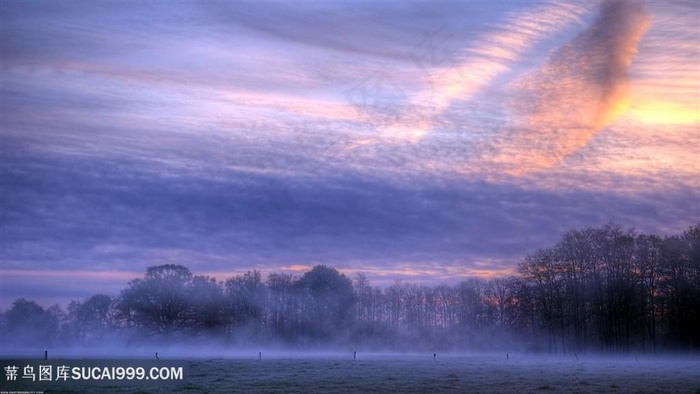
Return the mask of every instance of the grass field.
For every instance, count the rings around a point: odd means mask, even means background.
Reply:
[[[264,357],[260,361],[256,353],[249,358],[192,359],[184,361],[184,380],[157,384],[150,382],[134,385],[110,382],[91,383],[61,382],[34,387],[26,384],[22,389],[49,392],[188,393],[443,393],[700,393],[700,360],[696,358],[669,359],[641,357],[598,358],[588,357],[552,357],[517,355],[496,355],[462,356],[438,354],[435,362],[432,354],[416,355],[371,355],[359,354],[355,362],[351,355],[293,356]],[[8,390],[0,383],[0,388]]]

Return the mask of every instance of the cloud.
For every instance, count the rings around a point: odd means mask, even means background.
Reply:
[[[251,268],[294,271],[318,263],[334,265],[350,273],[364,270],[387,283],[399,277],[425,281],[507,272],[523,254],[556,241],[563,230],[615,221],[650,232],[677,233],[699,218],[695,124],[651,122],[660,130],[619,122],[580,148],[558,138],[550,124],[557,119],[547,106],[576,108],[564,121],[574,131],[605,123],[625,96],[625,74],[652,93],[657,82],[665,87],[663,101],[685,109],[696,95],[679,101],[667,100],[695,87],[674,77],[694,75],[687,50],[696,37],[654,27],[655,40],[641,40],[639,68],[624,69],[624,56],[610,60],[608,54],[633,41],[634,3],[611,5],[586,31],[550,56],[549,61],[510,90],[518,99],[504,106],[503,85],[546,60],[541,50],[571,36],[589,17],[590,3],[535,2],[487,3],[339,3],[296,6],[244,3],[181,3],[134,13],[131,5],[109,6],[7,3],[3,8],[0,49],[0,121],[3,132],[0,156],[0,265],[3,289],[39,289],[51,283],[50,272],[77,272],[84,268],[141,273],[149,264],[187,264],[195,273],[237,273]],[[529,158],[564,154],[566,144],[571,144],[566,163],[525,177],[491,176]],[[354,101],[366,86],[394,87],[376,100]],[[98,292],[102,277],[86,275],[80,297]],[[663,63],[650,58],[673,55],[673,72],[658,80]],[[540,133],[530,150],[522,150],[535,126]],[[63,275],[50,297],[67,293]],[[598,105],[575,101],[584,94],[595,95]],[[591,125],[582,126],[585,113],[591,114]],[[646,108],[634,96],[630,105]],[[513,112],[522,118],[519,124],[512,122]],[[31,269],[42,273],[32,282]]]
[[[630,108],[625,117],[638,124],[634,127],[651,126],[655,128],[667,125],[691,125],[700,123],[700,101],[697,96],[700,89],[700,78],[698,78],[698,59],[700,59],[700,47],[697,40],[700,35],[700,9],[694,2],[670,1],[665,3],[652,2],[647,6],[654,14],[654,23],[639,46],[639,54],[631,71]]]
[[[105,270],[101,271],[49,269],[38,270],[28,269],[0,269],[0,308],[9,307],[14,300],[21,297],[49,306],[57,303],[65,307],[72,301],[80,301],[96,294],[106,294],[112,296],[117,296],[121,290],[125,288],[129,281],[142,275],[142,271],[130,272]]]
[[[43,268],[48,260],[57,268],[78,268],[86,264],[122,269],[167,262],[194,264],[193,269],[215,270],[226,264],[244,267],[318,263],[341,264],[361,261],[383,267],[397,261],[418,264],[425,261],[455,262],[467,266],[488,256],[498,259],[518,258],[524,251],[549,244],[564,229],[614,220],[631,225],[642,222],[651,230],[664,220],[684,226],[699,213],[684,210],[697,194],[685,190],[623,195],[582,189],[540,190],[523,185],[490,183],[437,174],[431,176],[407,173],[369,175],[346,167],[323,166],[312,173],[303,170],[317,165],[313,159],[294,157],[296,172],[254,172],[221,166],[236,156],[257,164],[277,160],[280,147],[259,147],[254,151],[238,148],[216,149],[218,142],[199,139],[174,168],[168,160],[148,161],[130,155],[106,157],[73,154],[62,150],[37,150],[10,143],[13,153],[4,154],[0,182],[13,192],[2,194],[2,249],[5,268]],[[157,152],[161,158],[185,153],[173,147]],[[272,166],[287,167],[288,158]]]
[[[642,2],[622,0],[606,0],[601,5],[598,18],[578,36],[552,54],[546,64],[513,84],[515,98],[509,106],[523,120],[514,128],[516,132],[509,136],[500,154],[495,157],[494,161],[505,165],[510,173],[520,175],[552,167],[568,156],[585,146],[594,135],[614,121],[629,106],[629,71],[640,41],[651,24],[651,15],[646,11]]]
[[[308,53],[330,53],[352,63],[375,63],[382,61],[399,64],[410,60],[412,53],[406,49],[415,45],[424,31],[431,29],[438,23],[459,23],[469,19],[478,7],[472,4],[454,2],[441,4],[440,8],[424,3],[403,2],[381,3],[374,4],[345,2],[315,3],[300,7],[283,3],[239,3],[207,3],[202,6],[214,22],[219,22],[222,29],[230,30],[243,28],[248,36],[262,37],[264,41],[280,43],[279,48],[288,47]]]
[[[453,43],[445,43],[451,33],[446,26],[428,34],[414,54],[414,59],[418,65],[424,68],[429,81],[427,88],[411,94],[400,112],[401,116],[395,121],[390,121],[381,127],[377,138],[387,141],[416,143],[421,140],[435,124],[438,118],[456,101],[466,101],[472,99],[479,92],[493,83],[497,77],[511,70],[512,66],[530,49],[539,41],[566,28],[573,22],[579,21],[588,11],[585,5],[570,4],[556,1],[549,1],[516,15],[507,17],[504,22],[490,33],[484,34],[472,44],[463,42],[461,47],[452,48]]]

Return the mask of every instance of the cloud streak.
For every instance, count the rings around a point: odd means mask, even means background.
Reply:
[[[606,0],[601,5],[598,18],[577,37],[553,53],[548,62],[513,85],[516,98],[510,105],[523,120],[516,133],[505,143],[512,148],[505,148],[505,153],[494,160],[507,162],[509,172],[517,176],[552,167],[587,144],[594,135],[610,124],[629,107],[629,72],[640,41],[651,24],[651,15],[646,11],[642,2],[623,0]]]
[[[413,53],[414,61],[424,69],[428,84],[427,89],[423,89],[411,94],[403,108],[396,110],[402,115],[395,121],[382,125],[377,138],[387,142],[419,142],[430,130],[438,119],[455,101],[467,101],[473,99],[476,94],[494,82],[497,77],[509,71],[516,62],[539,41],[566,28],[573,22],[579,21],[588,11],[585,5],[570,4],[557,1],[549,1],[534,8],[508,18],[492,32],[477,40],[475,44],[456,48],[449,47],[442,36],[446,34],[445,27],[426,34],[426,38]]]

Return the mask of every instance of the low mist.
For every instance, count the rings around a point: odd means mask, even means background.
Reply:
[[[210,277],[193,275],[187,267],[169,264],[149,267],[143,277],[132,280],[117,298],[98,294],[82,301],[71,302],[65,310],[57,306],[45,308],[32,301],[20,299],[0,315],[1,354],[36,358],[47,352],[60,357],[167,357],[257,358],[310,356],[365,357],[369,354],[495,354],[499,356],[532,353],[563,355],[576,358],[596,354],[641,356],[648,354],[692,353],[700,350],[700,225],[692,227],[682,235],[667,237],[639,234],[610,223],[602,227],[568,231],[556,245],[535,252],[525,258],[514,277],[464,281],[456,285],[428,286],[397,282],[385,288],[374,287],[363,273],[351,279],[330,266],[319,265],[300,276],[273,273],[264,278],[257,270],[219,282]]]

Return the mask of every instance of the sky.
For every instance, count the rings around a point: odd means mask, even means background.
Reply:
[[[299,275],[317,264],[332,265],[350,277],[363,271],[375,286],[395,281],[434,284],[510,275],[527,254],[556,243],[565,231],[612,222],[644,233],[675,235],[700,222],[700,4],[694,1],[645,1],[638,0],[414,2],[410,1],[198,2],[82,2],[0,1],[0,309],[21,296],[48,305],[104,293],[113,296],[152,265],[180,264],[220,280],[254,269]]]

